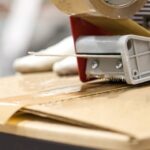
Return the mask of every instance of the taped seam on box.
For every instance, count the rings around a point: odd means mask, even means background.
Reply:
[[[62,93],[51,96],[48,96],[40,97],[39,93],[37,93],[33,95],[26,95],[20,96],[9,98],[7,98],[0,100],[0,111],[1,115],[0,120],[0,124],[4,124],[18,111],[27,106],[31,106],[32,105],[48,103],[50,102],[50,98],[54,97],[52,98],[56,99],[57,97],[55,96],[60,96],[61,99],[59,99],[63,101],[67,98],[63,99],[61,98],[63,94],[64,96],[65,94],[63,91]],[[87,95],[82,96],[80,95],[81,96],[76,96],[73,98],[68,98],[68,100],[89,96],[91,95],[91,96],[94,94],[89,94]],[[68,93],[68,94],[75,93],[77,92],[75,87],[75,92]],[[105,92],[106,92],[106,93],[110,91],[110,92],[113,90],[106,90],[108,91],[103,91]],[[116,91],[120,89],[121,88],[116,88],[118,89],[114,89],[114,91]],[[98,91],[98,94],[102,94],[103,92],[101,92],[99,93]],[[126,86],[122,88],[127,88]],[[56,90],[55,92],[57,93]],[[71,96],[73,96],[72,94]]]

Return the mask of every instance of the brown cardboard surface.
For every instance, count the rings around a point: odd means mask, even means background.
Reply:
[[[41,73],[39,74],[19,75],[14,76],[16,77],[12,77],[2,78],[0,81],[1,86],[0,89],[0,115],[1,113],[0,120],[0,124],[6,123],[6,121],[18,111],[22,108],[26,106],[35,104],[48,103],[49,101],[49,96],[53,97],[53,100],[59,97],[59,99],[66,98],[70,96],[67,94],[81,91],[83,87],[77,76],[71,77],[61,77],[61,78],[53,74],[47,73]],[[82,95],[69,95],[74,97],[76,98],[84,96]],[[59,94],[63,94],[63,96],[58,96],[56,95],[61,95]],[[106,90],[110,89],[110,87],[107,87]],[[89,93],[83,92],[87,95]],[[90,89],[90,87],[87,88]]]
[[[127,134],[133,137],[140,139],[146,139],[150,137],[150,120],[149,116],[150,112],[150,104],[149,106],[150,99],[150,95],[149,91],[150,89],[149,85],[142,85],[138,87],[132,87],[124,89],[119,89],[111,92],[110,90],[103,93],[101,89],[105,89],[105,87],[110,85],[100,85],[99,92],[95,89],[95,95],[94,93],[90,96],[85,96],[78,98],[67,98],[61,99],[57,98],[53,101],[50,100],[47,104],[38,105],[27,107],[27,109],[32,110],[36,112],[40,112],[48,116],[55,117],[60,120],[62,119],[68,122],[72,121],[77,122],[81,124],[96,127],[103,128]],[[82,93],[73,93],[76,95],[82,95]],[[110,86],[111,89],[114,88]],[[51,99],[51,97],[48,98]]]
[[[66,78],[66,77],[59,78],[59,77],[54,74],[50,73],[37,73],[33,74],[28,74],[24,75],[18,74],[14,76],[1,78],[0,81],[0,98],[5,98],[19,96],[23,95],[27,95],[35,93],[42,91],[50,90],[51,89],[58,87],[58,88],[62,86],[62,84]],[[81,82],[77,79],[79,78],[75,76],[76,77],[67,77],[67,81],[65,83],[66,86],[73,83],[71,82],[74,81],[74,83],[79,83]]]
[[[131,139],[130,137],[121,134],[103,130],[97,130],[75,126],[69,125],[70,124],[65,124],[48,119],[40,118],[35,116],[29,115],[17,115],[10,119],[7,124],[3,125],[0,125],[0,132],[12,134],[20,136],[32,138],[49,141],[53,142],[57,142],[65,144],[69,144],[73,145],[86,147],[100,149],[121,150],[132,150],[136,149],[137,150],[138,145],[135,141],[135,139]]]
[[[71,100],[84,97],[88,97],[89,96],[112,91],[117,91],[121,89],[128,88],[128,86],[123,84],[114,85],[112,84],[108,84],[103,81],[103,82],[92,84],[88,83],[84,84],[81,84],[79,81],[74,84],[75,78],[63,78],[63,82],[61,83],[58,79],[56,84],[55,82],[51,84],[52,87],[50,88],[49,86],[48,90],[44,90],[38,91],[35,93],[27,95],[22,95],[11,97],[5,98],[1,98],[0,101],[0,111],[1,115],[0,120],[0,124],[6,123],[6,121],[18,111],[26,106],[33,105],[42,105],[52,103],[56,103],[60,101]],[[57,117],[57,119],[61,119],[62,121],[62,117]],[[69,122],[72,122],[71,118],[70,117]],[[49,117],[52,117],[52,113],[51,116]],[[101,86],[98,85],[102,84],[101,85]],[[57,116],[57,114],[54,115]]]
[[[57,89],[61,88],[63,85],[65,78],[59,78],[55,75],[54,74],[42,73],[41,74],[23,75],[18,75],[14,77],[12,77],[2,78],[0,81],[1,86],[0,89],[0,115],[1,113],[0,119],[0,123],[4,123],[13,115],[19,110],[25,106],[33,104],[37,104],[41,102],[41,100],[34,98],[34,94],[39,92],[39,93],[46,90]],[[80,90],[80,82],[77,77],[70,78],[68,77],[65,83],[65,86],[67,86],[72,85],[72,81],[75,81],[78,85],[79,83],[79,88],[71,89],[73,91]],[[52,96],[54,94],[57,94],[57,90],[55,92],[55,90],[51,92]]]
[[[76,141],[76,144],[85,145],[86,141],[88,146],[103,146],[103,142],[101,142],[99,144],[99,135],[98,137],[100,131],[107,131],[107,133],[114,133],[128,137],[125,142],[122,146],[126,145],[124,149],[134,149],[138,145],[138,149],[142,150],[150,148],[150,143],[149,145],[150,137],[150,118],[149,120],[150,106],[149,104],[150,100],[150,94],[149,92],[150,88],[149,83],[137,86],[129,86],[125,84],[115,83],[108,83],[103,81],[99,82],[84,84],[80,83],[77,77],[58,78],[53,74],[32,74],[34,75],[15,76],[17,77],[5,78],[0,80],[3,84],[5,88],[1,95],[0,103],[1,109],[1,113],[0,117],[2,122],[0,123],[5,123],[15,112],[23,108],[22,111],[24,111],[31,114],[35,114],[47,119],[48,123],[50,118],[71,124],[78,125],[84,130],[78,130],[81,132],[71,132],[72,127],[69,129],[71,136],[75,136],[75,134],[78,134],[78,139],[81,135],[81,140]],[[43,130],[43,137],[40,138],[49,137],[46,133],[47,129],[45,130],[42,125],[43,125],[45,119],[38,121],[39,127],[34,124],[35,120],[33,121],[29,120],[29,127],[27,124],[29,115],[26,119],[26,117],[22,120],[20,116],[16,123],[9,121],[6,125],[1,125],[0,132],[9,132],[19,134],[27,136],[34,136],[33,133],[40,130],[40,134]],[[24,82],[34,85],[33,91],[28,92],[28,87],[26,84],[26,90],[22,89]],[[54,131],[56,132],[50,131],[53,133],[53,137],[56,134],[55,140],[60,140],[59,137],[62,131]],[[88,143],[87,140],[91,140],[89,130],[94,132],[92,136],[96,138],[92,143]],[[24,79],[24,81],[19,86],[17,78],[20,77]],[[105,142],[105,146],[109,146],[113,148],[114,141],[109,143]],[[10,112],[15,104],[19,104],[14,112]],[[12,90],[20,92],[13,92],[7,95],[7,91]],[[18,129],[23,125],[23,131]],[[102,141],[105,139],[105,136],[100,138]],[[74,142],[73,138],[70,142]],[[10,106],[8,107],[2,107],[4,106]],[[9,118],[7,115],[5,114],[9,114]],[[98,141],[95,144],[94,141]],[[6,116],[6,118],[1,118]],[[9,86],[11,83],[11,87]],[[33,122],[33,126],[31,125]],[[90,129],[87,131],[86,129]],[[65,135],[63,131],[64,137]],[[67,142],[67,138],[65,142]]]

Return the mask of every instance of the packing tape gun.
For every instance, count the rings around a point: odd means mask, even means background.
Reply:
[[[68,14],[71,15],[70,20],[71,20],[72,34],[74,39],[77,59],[78,60],[79,74],[81,81],[85,82],[91,80],[104,77],[104,78],[108,78],[111,80],[115,80],[115,79],[127,82],[129,84],[137,84],[145,82],[150,80],[150,68],[148,67],[150,62],[150,57],[149,53],[150,49],[150,31],[148,30],[150,9],[150,0],[81,0],[52,0],[58,8]],[[131,19],[132,16],[135,20],[135,21]]]

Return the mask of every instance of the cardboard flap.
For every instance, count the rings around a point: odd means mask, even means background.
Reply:
[[[149,92],[150,88],[149,85],[143,85],[136,87],[115,87],[119,85],[101,84],[100,83],[99,88],[93,88],[94,92],[86,96],[84,92],[79,92],[68,95],[61,95],[55,98],[49,97],[49,102],[42,105],[38,105],[27,107],[26,106],[26,110],[30,111],[36,114],[36,112],[40,113],[46,117],[50,117],[67,122],[96,128],[103,128],[114,131],[126,134],[139,139],[148,138],[150,137],[150,128],[149,130],[150,122],[149,116],[150,110],[150,104],[149,106],[150,96]],[[90,93],[89,90],[85,92]],[[80,96],[81,97],[77,97],[77,95]]]
[[[150,135],[150,128],[149,130],[150,122],[149,116],[150,110],[150,104],[149,106],[150,98],[150,94],[149,92],[150,88],[149,83],[137,86],[129,86],[125,84],[121,84],[117,83],[116,84],[112,84],[102,81],[98,83],[86,84],[81,84],[77,77],[64,78],[58,79],[57,77],[53,79],[56,82],[48,82],[51,74],[40,74],[37,78],[36,75],[32,75],[27,79],[34,78],[33,84],[39,84],[38,90],[32,94],[24,95],[18,93],[18,96],[10,97],[6,98],[6,95],[4,94],[0,101],[0,104],[4,104],[4,102],[9,102],[9,105],[17,104],[19,103],[17,111],[19,110],[21,105],[22,110],[45,117],[50,118],[56,119],[67,123],[71,123],[82,126],[92,128],[109,130],[127,135],[134,138],[141,140],[149,139]],[[3,114],[7,114],[12,109],[14,113],[13,107],[9,109],[6,107],[8,109],[3,110]],[[8,86],[7,90],[13,89],[13,85],[10,87]],[[42,90],[42,89],[44,84],[46,89]],[[15,76],[12,80],[17,78]],[[19,88],[22,88],[21,84]],[[77,82],[74,84],[75,80]],[[40,82],[39,79],[42,79]],[[8,82],[5,83],[8,85]],[[45,79],[43,80],[43,76]],[[9,84],[11,83],[9,80]],[[40,83],[44,83],[40,85]]]
[[[2,78],[0,81],[1,86],[0,89],[0,124],[3,124],[7,122],[9,118],[10,118],[18,111],[22,108],[29,105],[36,104],[38,104],[42,101],[39,99],[35,99],[37,98],[33,96],[37,93],[41,93],[40,92],[54,89],[61,88],[62,84],[64,83],[64,79],[67,79],[65,83],[66,86],[70,86],[72,83],[72,81],[77,81],[75,82],[80,84],[80,82],[77,77],[69,78],[59,78],[53,74],[46,73],[40,74],[19,75],[12,77]],[[57,91],[59,93],[59,89],[58,91],[52,90],[52,95],[55,95]],[[80,90],[80,86],[79,89],[70,89],[73,90]]]
[[[133,141],[136,139],[131,139],[130,137],[121,134],[103,130],[97,130],[66,124],[49,119],[42,118],[30,115],[17,115],[12,118],[4,125],[0,125],[0,132],[2,132],[15,135],[42,140],[59,143],[68,144],[76,146],[92,148],[97,149],[124,150],[131,150],[131,148],[137,148],[138,144]]]

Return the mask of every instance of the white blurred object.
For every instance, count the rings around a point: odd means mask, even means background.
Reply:
[[[57,73],[59,75],[70,75],[77,74],[78,70],[77,63],[77,58],[73,57],[68,57],[62,60],[63,61],[56,62],[53,66],[53,71]]]
[[[42,0],[14,0],[10,15],[6,23],[8,24],[5,27],[3,32],[2,43],[3,54],[5,55],[9,54],[11,58],[15,54],[13,50],[14,48],[15,50],[15,52],[20,53],[24,48],[24,50],[27,49],[29,44],[28,44],[31,40],[34,29],[37,22],[38,16],[40,12],[42,3]]]
[[[14,71],[12,65],[15,59],[22,56],[25,56],[27,52],[27,49],[35,50],[37,51],[41,49],[44,49],[49,46],[59,41],[70,34],[69,25],[69,21],[68,17],[59,11],[53,6],[49,0],[0,0],[0,2],[3,1],[8,1],[10,7],[7,16],[5,17],[5,21],[3,26],[4,26],[0,31],[0,76],[11,75]],[[2,30],[2,34],[1,31]]]
[[[76,58],[70,57],[66,58],[62,57],[55,57],[31,56],[27,56],[22,58],[17,59],[14,63],[14,67],[16,71],[23,73],[27,73],[45,71],[50,71],[52,70],[60,75],[64,75],[77,74],[77,65]],[[65,55],[71,55],[75,53],[74,49],[74,45],[72,37],[68,37],[66,38],[57,44],[43,51],[45,55],[46,54]]]
[[[6,24],[3,30],[2,36],[1,39],[1,51],[2,49],[1,67],[2,75],[9,70],[11,70],[11,66],[14,59],[25,51],[28,47],[31,41],[34,29],[37,22],[38,16],[40,12],[42,3],[43,0],[13,0],[13,1],[9,16],[8,17],[5,24]]]
[[[69,21],[68,16],[59,11],[54,5],[50,4],[45,6],[43,6],[42,14],[41,12],[40,14],[39,21],[38,20],[37,26],[35,30],[35,34],[33,37],[33,39],[31,45],[31,49],[35,50],[39,50],[50,46],[66,37],[70,35],[70,25]]]

